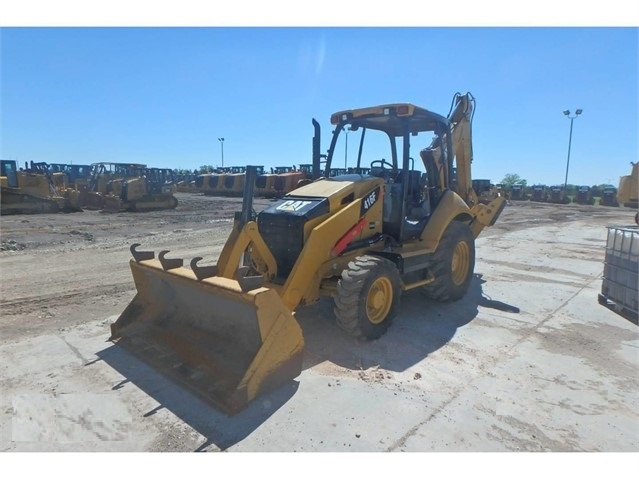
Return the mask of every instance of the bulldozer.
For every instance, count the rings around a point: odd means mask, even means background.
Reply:
[[[531,201],[538,202],[548,202],[548,189],[546,185],[533,185],[532,188]]]
[[[145,164],[110,162],[100,162],[91,164],[91,174],[84,197],[83,207],[92,210],[103,210],[105,202],[105,197],[113,193],[114,185],[116,189],[116,194],[120,194],[119,190],[123,179],[140,177],[141,173],[148,166]]]
[[[525,185],[520,183],[516,183],[511,186],[510,193],[510,200],[524,201],[528,199],[527,195],[525,193]]]
[[[620,177],[617,198],[619,202],[623,203],[624,207],[632,208],[636,210],[639,208],[639,162],[631,162],[632,169],[631,170],[631,174]],[[639,226],[639,211],[635,213],[635,221]]]
[[[220,194],[224,196],[242,196],[244,187],[246,167],[242,166],[232,166],[227,174],[224,178]],[[258,167],[258,173],[259,175],[263,174],[263,168]]]
[[[276,167],[274,168],[275,178],[273,187],[275,191],[275,196],[280,197],[291,192],[301,184],[305,183],[305,180],[310,179],[310,172],[305,168],[298,168],[294,165],[290,167],[284,166]]]
[[[583,185],[578,187],[576,195],[572,202],[582,205],[595,205],[595,199],[593,195],[592,196],[592,191],[591,186]]]
[[[619,202],[617,194],[618,194],[617,188],[610,185],[603,188],[601,192],[601,196],[599,201],[599,205],[604,206],[619,207]]]
[[[85,190],[88,186],[92,168],[91,165],[84,164],[49,163],[50,170],[55,173],[63,173],[66,175],[68,182],[68,186],[79,191]]]
[[[69,187],[67,174],[60,172],[52,172],[46,162],[32,162],[19,169],[15,160],[0,160],[0,215],[17,214],[72,212],[82,211],[80,204],[80,196],[78,191]]]
[[[339,111],[331,116],[333,130],[327,155],[320,154],[321,128],[314,118],[312,178],[256,214],[252,204],[257,168],[248,165],[241,211],[235,213],[232,230],[215,264],[202,266],[202,257],[194,257],[186,267],[182,258],[171,258],[168,249],[156,252],[132,244],[130,266],[138,293],[111,327],[111,339],[230,415],[241,411],[255,398],[297,377],[302,371],[304,336],[293,312],[299,307],[317,302],[322,297],[332,297],[336,323],[347,334],[370,341],[382,337],[398,313],[402,292],[420,289],[426,297],[442,302],[463,299],[472,280],[475,261],[475,239],[485,227],[495,224],[505,205],[505,198],[499,197],[487,205],[479,203],[471,185],[472,142],[470,129],[476,100],[470,93],[455,95],[447,117],[407,102]],[[329,176],[339,134],[345,130],[362,134],[356,168],[370,168],[370,173]],[[423,170],[415,168],[415,156],[422,160]],[[452,189],[453,168],[457,179]],[[378,150],[382,138],[386,148]]]
[[[230,175],[231,168],[227,167],[225,168],[217,168],[212,172],[199,175],[196,180],[196,186],[200,192],[208,196],[223,196],[224,185],[227,177]]]
[[[178,201],[174,194],[176,187],[172,169],[154,168],[143,168],[138,173],[137,177],[114,179],[111,185],[111,193],[104,197],[103,212],[119,212],[123,211],[136,212],[152,211],[168,209],[176,209]]]
[[[547,197],[547,202],[555,204],[569,204],[571,200],[566,191],[563,185],[550,186]]]
[[[486,204],[488,204],[494,199],[498,197],[503,195],[503,189],[502,185],[498,185],[492,184],[489,179],[479,179],[475,180],[472,180],[472,186],[474,191],[478,198],[479,202]]]
[[[278,195],[275,189],[275,181],[277,177],[276,173],[264,171],[261,174],[258,172],[255,185],[255,195],[261,197],[272,198]]]

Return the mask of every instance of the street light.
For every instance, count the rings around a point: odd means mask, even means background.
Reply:
[[[220,141],[221,147],[221,166],[223,169],[224,165],[224,147],[223,149],[224,142],[224,138],[222,137],[217,140]]]
[[[563,114],[570,118],[570,129],[567,162],[564,187],[564,194],[567,194],[567,184],[569,164],[571,147],[571,143],[573,127],[573,122],[576,117],[580,115],[584,111],[581,109],[577,109],[574,116],[571,116],[570,110],[563,110]]]

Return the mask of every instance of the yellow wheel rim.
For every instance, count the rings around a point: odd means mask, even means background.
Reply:
[[[452,254],[451,274],[452,280],[457,287],[463,284],[467,277],[470,265],[470,249],[467,242],[458,242]]]
[[[369,290],[366,301],[366,313],[370,322],[374,324],[379,324],[385,319],[389,312],[393,301],[393,290],[391,281],[385,277],[380,277],[374,281]]]

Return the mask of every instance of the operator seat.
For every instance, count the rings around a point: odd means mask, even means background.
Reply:
[[[409,184],[407,194],[407,202],[406,217],[404,223],[404,239],[419,238],[426,224],[430,218],[431,210],[430,198],[428,194],[428,189],[425,188],[426,184],[426,175],[416,170],[410,170],[408,176]]]
[[[388,185],[389,189],[384,199],[384,224],[384,230],[393,236],[399,238],[400,229],[404,230],[401,239],[410,239],[420,237],[423,230],[430,217],[431,211],[430,199],[424,187],[426,183],[426,175],[416,170],[409,170],[406,176],[402,171],[398,173],[395,183]],[[405,216],[401,219],[402,199],[402,189],[404,181],[408,181]]]

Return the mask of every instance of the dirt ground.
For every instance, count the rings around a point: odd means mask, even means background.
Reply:
[[[324,302],[297,312],[307,341],[303,377],[298,384],[277,392],[238,419],[226,418],[159,378],[148,379],[152,372],[127,366],[121,356],[98,352],[106,343],[109,322],[121,313],[136,293],[129,267],[130,243],[142,243],[142,249],[171,249],[170,257],[204,257],[202,264],[213,264],[230,231],[233,213],[241,208],[240,198],[221,198],[181,193],[176,211],[106,214],[95,211],[65,214],[3,216],[0,221],[0,357],[5,364],[0,369],[3,390],[1,451],[115,450],[160,451],[224,450],[235,451],[351,451],[639,451],[639,436],[637,360],[637,326],[596,303],[596,293],[600,285],[607,224],[632,224],[633,213],[622,208],[513,202],[506,207],[496,225],[483,231],[478,241],[476,276],[467,298],[454,305],[426,305],[443,323],[410,322],[424,313],[423,301],[408,294],[398,321],[381,340],[366,344],[349,339],[331,322],[331,305]],[[109,442],[88,442],[46,434],[38,441],[15,432],[27,409],[66,393],[69,402],[73,393],[117,395],[120,410],[104,412],[107,417],[121,413],[130,418],[125,440],[112,428]],[[68,358],[55,365],[63,350],[49,350],[52,341],[71,351],[79,365],[90,366],[100,359],[109,365],[90,378]],[[363,411],[378,414],[387,400],[406,412],[388,423],[378,415],[372,423]],[[570,394],[596,388],[598,397],[583,406]],[[327,390],[333,399],[312,421],[307,410],[314,410]],[[257,198],[253,206],[258,212],[271,201]],[[40,351],[43,357],[29,357],[27,351]],[[19,401],[32,394],[29,408]],[[563,425],[566,415],[576,418],[574,423]],[[520,379],[532,373],[531,384]],[[368,396],[375,404],[362,407]],[[355,395],[360,408],[351,407]],[[582,373],[579,364],[591,365]],[[42,402],[33,403],[36,392]]]
[[[178,193],[179,207],[175,210],[140,213],[103,213],[93,210],[86,210],[80,213],[3,216],[0,221],[0,240],[2,340],[10,340],[30,332],[46,332],[76,326],[91,317],[104,317],[121,312],[131,299],[135,290],[128,266],[130,257],[129,246],[137,242],[158,250],[166,248],[178,254],[193,252],[214,262],[230,230],[234,212],[241,209],[241,198],[224,198]],[[256,199],[253,208],[258,211],[268,204],[270,200]]]
[[[73,327],[90,319],[118,314],[125,308],[135,291],[128,265],[130,244],[137,242],[156,250],[171,249],[170,257],[182,257],[186,259],[199,255],[214,262],[229,233],[234,212],[241,210],[241,199],[178,193],[179,207],[175,210],[154,212],[109,214],[89,210],[79,213],[3,216],[0,223],[0,240],[2,341],[10,341],[28,334],[49,332]],[[623,209],[577,205],[553,205],[531,202],[511,202],[494,226],[482,232],[481,238],[497,236],[543,224],[563,224],[585,219],[606,221],[610,218],[625,218]],[[269,204],[270,200],[257,198],[253,208],[258,212]]]

